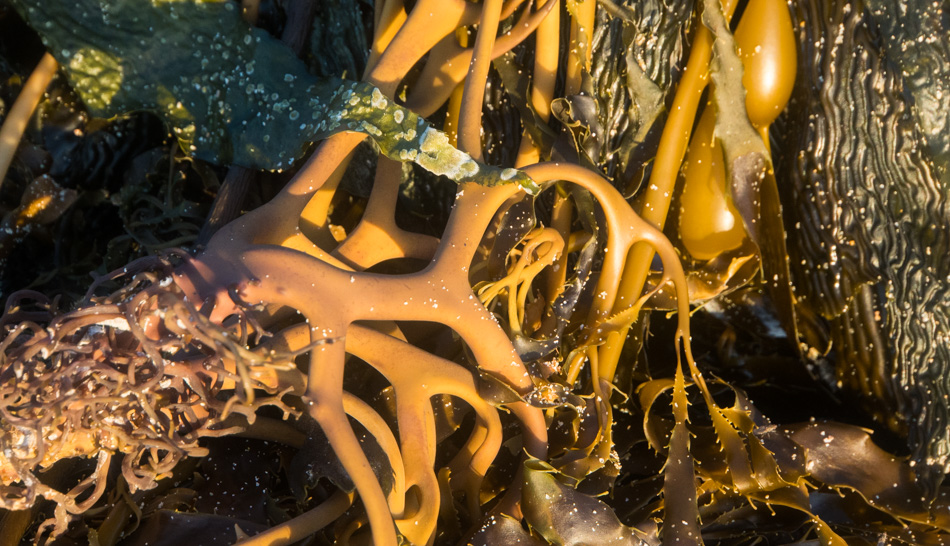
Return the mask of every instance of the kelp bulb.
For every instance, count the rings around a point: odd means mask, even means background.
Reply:
[[[740,246],[745,238],[745,231],[738,213],[726,197],[726,176],[721,147],[717,143],[714,135],[715,121],[712,108],[707,108],[702,116],[687,153],[683,188],[680,198],[681,210],[679,218],[680,238],[688,253],[695,259],[708,260]]]
[[[797,67],[797,51],[791,19],[785,0],[750,0],[734,33],[739,55],[743,62],[744,69],[743,84],[747,91],[746,104],[750,120],[760,130],[772,123],[787,104],[793,89]]]

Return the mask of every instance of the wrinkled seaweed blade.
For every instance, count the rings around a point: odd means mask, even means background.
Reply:
[[[311,31],[309,49],[310,54],[306,60],[311,72],[322,77],[334,77],[354,80],[360,78],[365,68],[370,48],[368,37],[372,30],[366,27],[363,15],[364,10],[372,12],[372,4],[365,1],[339,0],[325,0],[317,3],[317,12]]]
[[[905,431],[922,477],[930,481],[946,470],[950,443],[948,424],[950,301],[950,227],[948,223],[947,186],[936,179],[932,161],[907,103],[901,77],[884,57],[868,25],[862,3],[820,0],[795,4],[793,13],[800,36],[799,72],[795,95],[778,136],[776,171],[782,193],[793,276],[799,303],[821,313],[831,321],[833,345],[837,350],[839,382],[858,393],[880,418],[888,413]],[[868,285],[860,300],[854,300],[862,285]]]
[[[593,65],[592,72],[596,73],[598,65],[618,70],[624,65],[623,55],[629,48],[637,64],[648,78],[664,91],[669,90],[684,60],[685,41],[694,9],[694,0],[626,0],[617,3],[618,11],[598,10],[598,22],[594,34]],[[624,37],[622,30],[627,26],[631,32]]]
[[[912,112],[942,178],[946,176],[950,163],[950,34],[946,27],[948,14],[945,2],[935,2],[931,0],[868,0],[867,4],[870,23],[884,42],[888,59],[896,64],[902,72],[904,87],[913,97]],[[942,4],[945,9],[938,9]]]
[[[793,17],[805,19],[806,25],[798,35],[800,47],[798,80],[785,119],[789,130],[780,132],[776,168],[789,214],[787,218],[792,266],[800,302],[816,309],[827,318],[841,314],[859,284],[878,281],[879,258],[872,241],[884,242],[883,237],[875,237],[868,229],[886,229],[880,222],[884,217],[860,209],[870,203],[876,211],[886,206],[877,184],[893,184],[896,170],[893,154],[894,135],[886,143],[881,139],[885,120],[890,127],[896,127],[899,105],[870,97],[882,88],[894,99],[893,78],[883,71],[877,53],[869,46],[859,10],[849,9],[850,15],[844,15],[841,6],[826,6],[819,0],[793,10]],[[874,123],[869,114],[872,110],[885,116]],[[879,156],[890,164],[884,166],[875,160]]]
[[[597,103],[600,125],[606,129],[603,137],[607,144],[600,147],[604,169],[609,176],[629,177],[625,172],[629,166],[635,169],[655,154],[655,150],[633,150],[644,141],[655,119],[662,113],[667,96],[684,61],[685,38],[691,20],[694,4],[693,0],[673,0],[666,2],[658,0],[633,1],[617,2],[617,10],[599,9],[593,35],[591,77]]]

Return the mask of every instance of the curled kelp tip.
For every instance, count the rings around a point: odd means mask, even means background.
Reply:
[[[64,503],[68,514],[80,514],[97,502],[105,490],[110,457],[123,453],[122,474],[133,491],[151,489],[186,456],[203,456],[207,451],[197,443],[199,438],[232,434],[244,428],[227,415],[235,412],[246,416],[245,424],[254,422],[256,410],[269,405],[281,409],[286,417],[297,413],[281,400],[287,391],[278,388],[279,377],[290,368],[288,359],[268,352],[259,354],[240,346],[241,328],[228,330],[207,322],[167,277],[157,278],[148,271],[133,278],[130,287],[146,282],[145,290],[137,293],[126,288],[61,315],[51,313],[47,327],[6,327],[0,358],[0,387],[4,392],[2,450],[3,503],[8,510],[24,509],[38,496]],[[76,457],[99,457],[98,468],[77,488],[64,492],[47,485],[38,474],[62,460]],[[133,385],[137,394],[132,398],[121,393]],[[4,317],[20,311],[9,306]]]

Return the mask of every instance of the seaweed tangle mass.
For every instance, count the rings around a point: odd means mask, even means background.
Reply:
[[[5,309],[0,321],[0,544],[470,544],[944,544],[950,534],[950,501],[942,481],[950,465],[950,308],[946,81],[950,44],[944,18],[923,2],[887,0],[500,0],[254,1],[8,0],[0,6],[0,23],[46,54],[29,57],[2,38],[0,160],[0,267]]]

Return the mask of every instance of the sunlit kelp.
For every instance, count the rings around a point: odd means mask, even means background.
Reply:
[[[668,2],[640,2],[604,3],[604,9],[598,11],[596,24],[592,36],[593,51],[589,82],[590,89],[583,90],[596,105],[597,130],[586,138],[595,140],[597,153],[592,159],[625,192],[635,191],[649,165],[649,158],[655,154],[659,133],[655,126],[663,117],[674,82],[685,61],[686,37],[694,6],[693,1]],[[563,99],[567,104],[584,98],[577,95]]]
[[[916,124],[913,107],[905,101],[907,89],[889,48],[880,49],[881,39],[869,24],[864,2],[816,2],[795,5],[795,17],[801,51],[795,95],[778,136],[778,149],[783,150],[776,170],[782,192],[796,294],[799,304],[823,315],[830,323],[838,386],[859,394],[877,418],[908,437],[919,471],[931,495],[947,467],[950,450],[947,368],[950,363],[950,261],[950,216],[946,183],[938,179],[924,129]]]
[[[754,0],[744,6],[708,0],[696,7],[603,2],[420,0],[409,5],[397,0],[378,3],[365,82],[345,100],[336,133],[317,146],[308,164],[219,230],[200,248],[157,276],[134,275],[115,301],[92,294],[74,311],[13,307],[7,315],[8,376],[24,361],[71,382],[84,365],[107,371],[112,354],[132,370],[117,399],[89,401],[136,415],[158,405],[157,419],[141,419],[143,436],[171,439],[137,460],[113,442],[81,442],[97,426],[96,413],[60,422],[26,411],[36,406],[61,408],[68,393],[44,386],[25,408],[16,397],[5,398],[12,448],[2,463],[10,507],[30,504],[17,496],[29,480],[48,497],[82,503],[84,494],[53,472],[74,465],[76,478],[88,477],[95,459],[149,464],[171,448],[198,454],[188,442],[232,405],[245,410],[251,395],[279,406],[252,413],[271,427],[228,427],[227,434],[271,435],[227,470],[216,453],[195,467],[183,462],[155,488],[133,492],[98,468],[109,490],[90,510],[42,514],[50,502],[34,502],[26,522],[48,520],[66,540],[175,542],[182,532],[203,543],[212,532],[256,546],[300,539],[343,544],[463,544],[717,543],[886,541],[939,542],[950,527],[943,498],[930,507],[909,461],[873,447],[869,431],[836,422],[788,424],[759,411],[779,405],[714,377],[707,366],[744,368],[730,323],[699,333],[690,304],[717,309],[738,301],[770,331],[759,363],[775,368],[799,366],[778,198],[770,164],[786,150],[769,144],[766,129],[783,107],[797,70],[791,23],[783,0]],[[444,224],[421,230],[397,204],[413,160],[461,180],[477,167],[481,183],[439,181],[455,203]],[[685,199],[683,182],[716,188],[740,244],[715,245],[702,218],[724,214],[706,199]],[[386,148],[406,135],[409,112],[392,106],[401,96],[445,133],[427,132],[437,146]],[[16,433],[30,421],[50,429],[49,459],[19,448]],[[36,339],[67,339],[77,318],[90,317],[97,350],[69,342],[32,351]],[[261,374],[217,390],[198,381],[208,373],[231,368]],[[140,338],[115,329],[114,308],[144,312]],[[782,385],[770,385],[804,420],[827,408],[809,407]],[[752,387],[782,375],[749,368],[731,374]],[[696,168],[704,147],[723,169],[713,177]],[[9,536],[32,536],[20,519],[0,523]],[[527,175],[543,191],[530,197],[511,181]],[[388,157],[376,157],[364,134],[374,135]],[[205,437],[209,450],[241,443]],[[640,174],[652,171],[649,182],[631,199]],[[733,289],[759,297],[725,299]],[[677,311],[646,320],[654,308]],[[75,443],[56,435],[72,426]]]

